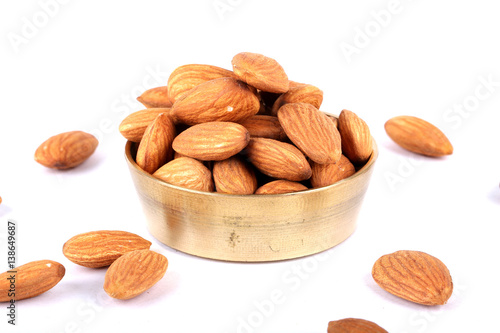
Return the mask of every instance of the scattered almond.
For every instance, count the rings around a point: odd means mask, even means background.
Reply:
[[[398,116],[388,120],[385,124],[385,130],[389,137],[400,146],[405,149],[418,154],[435,157],[453,154],[453,146],[443,132],[431,123],[419,118],[411,116]]]
[[[341,320],[333,321],[329,322],[328,326],[327,333],[387,333],[389,332],[373,322],[367,320],[355,318],[346,318]]]
[[[63,254],[72,262],[79,265],[92,268],[105,267],[111,265],[117,258],[130,251],[150,248],[151,242],[135,234],[128,232],[116,230],[100,230],[79,234],[69,239],[63,246]]]
[[[98,145],[98,140],[91,134],[81,131],[70,131],[53,136],[48,139],[38,147],[34,155],[35,161],[49,168],[58,169],[67,169],[75,167],[79,165],[89,158],[94,152]]]
[[[375,263],[372,269],[372,275],[374,280],[381,288],[398,297],[417,303],[427,305],[444,305],[452,295],[453,287],[452,279],[448,269],[440,260],[424,252],[416,251],[402,250],[380,257]]]
[[[103,288],[108,295],[114,298],[123,300],[130,299],[139,295],[154,286],[157,282],[161,280],[165,274],[168,266],[168,261],[166,257],[156,252],[147,250],[137,250],[126,253],[113,262],[106,272],[104,284]]]
[[[8,271],[0,274],[0,302],[10,302],[12,299],[17,301],[38,296],[54,287],[65,276],[65,270],[64,266],[57,262],[49,260],[38,260],[22,265],[14,269],[15,273]],[[15,288],[11,288],[11,284],[15,284]]]

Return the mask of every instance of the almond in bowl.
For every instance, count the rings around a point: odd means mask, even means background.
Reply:
[[[353,111],[341,110],[339,117],[319,111],[324,93],[316,87],[289,81],[281,66],[273,59],[255,53],[244,53],[235,56],[232,63],[233,71],[216,69],[207,65],[184,65],[174,71],[167,85],[173,105],[158,114],[158,108],[142,110],[124,119],[124,137],[128,139],[125,150],[127,163],[151,233],[164,244],[184,252],[207,258],[232,261],[270,261],[294,258],[316,253],[332,247],[346,239],[354,230],[357,218],[378,154],[376,145],[366,124]],[[145,130],[158,117],[168,117],[172,127],[159,127],[152,136]],[[146,163],[144,168],[137,159],[139,153],[155,163]],[[152,151],[144,151],[142,140],[149,140]],[[188,70],[190,75],[182,75],[184,70]],[[133,118],[139,119],[135,128]],[[159,152],[169,156],[156,156]]]

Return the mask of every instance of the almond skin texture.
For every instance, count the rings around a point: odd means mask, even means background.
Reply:
[[[249,131],[251,137],[261,137],[284,141],[287,137],[277,117],[268,115],[255,115],[240,123]]]
[[[179,157],[169,162],[157,170],[153,175],[155,177],[173,185],[196,190],[208,192],[212,192],[214,188],[211,171],[199,161],[189,157]]]
[[[272,106],[272,115],[276,115],[280,107],[288,103],[300,103],[298,102],[307,103],[312,105],[319,110],[323,100],[323,91],[316,87],[312,85],[306,84],[302,84],[289,89],[287,92],[279,96]]]
[[[258,98],[250,88],[245,83],[232,78],[219,78],[201,84],[192,89],[175,102],[172,109],[172,116],[178,121],[189,125],[193,125],[206,122],[219,121],[224,121],[239,122],[258,113],[260,106],[260,102]]]
[[[250,135],[247,129],[243,126],[239,124],[231,122],[209,122],[195,125],[194,125],[181,133],[173,140],[173,149],[177,152],[185,156],[191,157],[203,161],[218,161],[226,159],[236,154],[246,147],[250,139]]]
[[[289,87],[289,81],[287,76],[281,65],[275,60],[260,54],[247,52],[243,52],[234,56],[232,60],[233,71],[239,79],[260,90],[273,93],[284,93],[288,91]]]
[[[147,90],[136,99],[141,103],[147,108],[169,108],[172,106],[172,102],[169,100],[168,93],[168,86],[162,86],[149,89]]]
[[[259,194],[263,195],[270,194],[282,194],[295,192],[307,190],[307,187],[300,183],[286,180],[276,180],[265,184],[258,188],[255,192],[255,194]]]
[[[126,253],[134,250],[149,249],[152,243],[149,241],[135,234],[129,232],[114,230],[100,230],[79,234],[69,239],[63,246],[63,253],[65,257],[74,263],[83,266],[92,268],[105,267],[110,265],[119,257]]]
[[[130,299],[139,295],[154,286],[157,282],[161,280],[165,274],[168,266],[168,261],[166,257],[156,252],[149,250],[137,250],[126,253],[115,261],[108,269],[105,275],[105,279],[103,288],[108,295],[114,298],[123,300]]]
[[[412,302],[427,305],[444,305],[452,295],[453,287],[452,279],[446,266],[438,259],[424,252],[416,251],[402,250],[380,257],[375,263],[372,269],[372,276],[376,283],[383,289],[394,295]]]
[[[342,110],[338,119],[338,127],[341,137],[342,152],[354,165],[363,165],[367,162],[371,155],[373,150],[371,134],[368,126],[364,121],[353,112],[348,110]]]
[[[370,321],[362,319],[354,318],[346,318],[341,320],[333,321],[329,322],[328,326],[327,333],[387,333],[389,332],[378,325]]]
[[[348,158],[342,155],[340,159],[337,163],[325,164],[319,164],[314,162],[310,162],[312,174],[310,179],[312,188],[318,188],[330,185],[335,183],[352,175],[356,172],[354,165],[350,162]]]
[[[249,143],[244,152],[250,162],[260,171],[264,174],[277,179],[284,179],[292,181],[302,181],[310,178],[311,174],[311,168],[305,157],[300,150],[291,144],[267,138],[251,138]]]
[[[173,155],[172,144],[176,134],[175,126],[169,115],[161,112],[155,119],[146,129],[137,151],[136,160],[137,165],[150,174],[154,173],[157,169],[172,159]]]
[[[59,281],[65,276],[65,270],[64,266],[57,262],[49,260],[38,260],[22,265],[14,269],[18,273],[12,273],[8,271],[4,273],[0,274],[0,302],[10,302],[11,299],[20,300],[35,297],[49,290],[59,283]],[[9,296],[9,291],[11,288],[11,282],[15,284],[15,297]],[[14,274],[14,280],[12,278]]]
[[[146,129],[160,113],[169,113],[171,108],[151,108],[149,109],[137,111],[130,114],[123,119],[119,126],[119,131],[124,138],[130,141],[135,142],[140,142],[143,136]]]
[[[36,151],[34,157],[35,161],[49,168],[58,169],[67,169],[75,167],[79,165],[89,158],[94,152],[98,145],[98,140],[92,135],[88,133],[80,131],[70,131],[53,136],[48,139],[39,146]]]
[[[232,77],[236,78],[235,74],[232,71],[222,68],[216,66],[200,64],[188,64],[176,68],[170,75],[167,84],[169,100],[173,104],[182,96],[193,88],[205,82],[215,79],[225,77]]]
[[[419,118],[411,116],[398,116],[388,120],[385,124],[385,130],[389,137],[400,146],[405,149],[415,153],[427,156],[436,157],[447,155],[451,155],[453,152],[453,146],[443,132],[429,122]]]
[[[278,112],[278,118],[285,132],[290,140],[306,155],[313,161],[320,164],[335,163],[340,159],[342,153],[341,148],[341,138],[338,130],[334,126],[332,121],[327,118],[329,117],[310,104],[306,103],[290,103],[282,106]]]
[[[224,160],[215,162],[213,166],[213,175],[216,191],[220,193],[246,195],[253,194],[257,188],[257,179],[254,171],[252,167],[238,156],[234,156]]]

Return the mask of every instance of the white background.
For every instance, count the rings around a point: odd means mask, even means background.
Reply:
[[[53,259],[66,266],[66,275],[56,287],[41,296],[17,303],[17,327],[8,326],[7,308],[0,306],[0,332],[277,332],[325,332],[329,321],[353,316],[373,321],[393,333],[498,331],[498,276],[500,188],[499,125],[500,117],[500,22],[494,1],[367,0],[359,1],[265,1],[235,0],[173,1],[84,1],[29,0],[4,2],[0,5],[1,38],[0,85],[1,98],[0,223],[0,268],[7,271],[6,226],[8,218],[18,221],[18,264],[41,259]],[[241,51],[258,52],[279,60],[291,80],[313,84],[324,90],[323,111],[336,114],[346,107],[367,121],[381,153],[354,234],[343,243],[317,256],[268,264],[227,263],[193,257],[164,246],[150,236],[124,158],[124,140],[116,129],[126,115],[144,108],[134,99],[146,89],[166,84],[169,73],[178,66],[190,63],[206,63],[230,69],[232,56]],[[164,279],[146,293],[127,302],[110,299],[102,289],[105,270],[92,270],[72,264],[62,254],[62,244],[75,234],[100,229],[117,229],[133,232],[153,241],[152,248],[168,257],[170,264]],[[456,289],[445,306],[427,307],[401,300],[380,289],[371,278],[371,266],[382,255],[403,249],[424,251],[441,259],[451,272]],[[454,155],[437,159],[420,157],[398,148],[386,135],[383,124],[391,117],[404,114],[418,116],[440,127],[454,145]],[[79,168],[63,172],[48,170],[32,160],[35,149],[49,136],[71,130],[83,130],[95,134],[101,142],[94,155]]]

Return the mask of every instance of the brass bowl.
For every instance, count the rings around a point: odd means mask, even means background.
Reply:
[[[327,187],[286,194],[264,195],[234,195],[196,191],[172,185],[153,177],[139,168],[135,162],[136,144],[128,141],[125,149],[128,166],[146,217],[148,229],[153,236],[166,245],[177,250],[200,257],[229,261],[250,262],[262,262],[289,259],[313,254],[329,249],[343,241],[351,235],[355,229],[357,216],[362,204],[378,154],[376,145],[373,140],[374,151],[368,162],[352,176]]]

